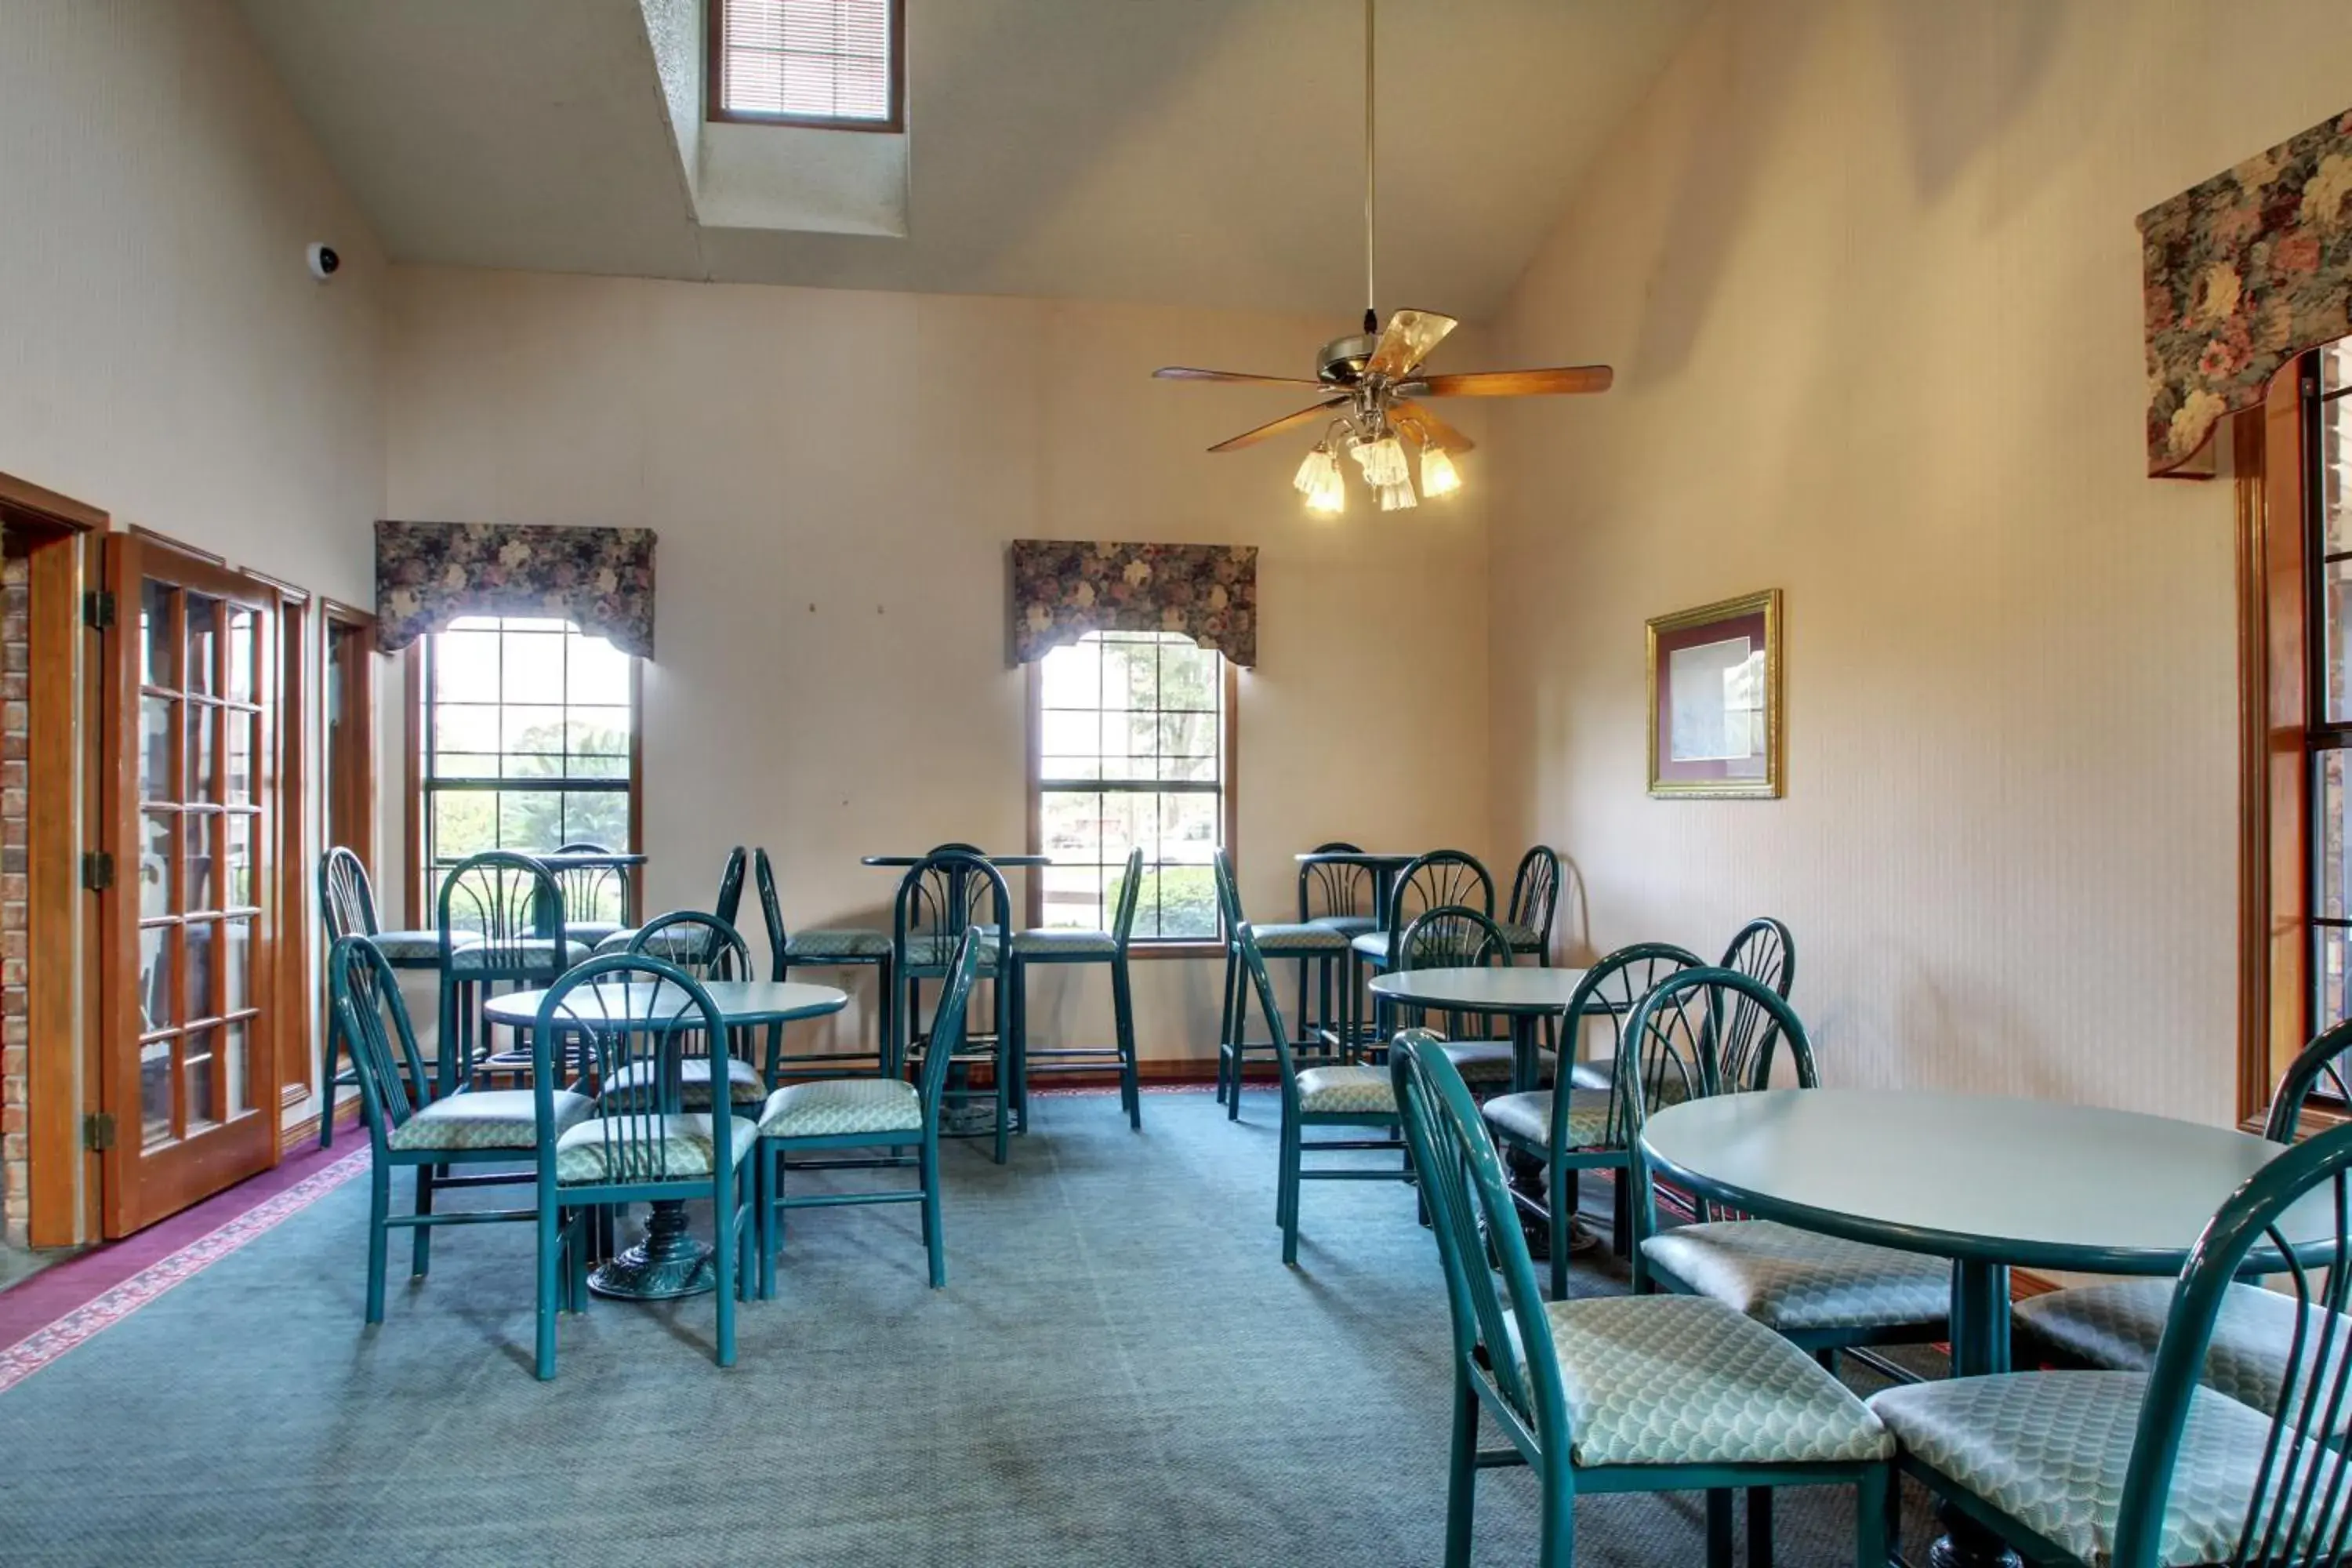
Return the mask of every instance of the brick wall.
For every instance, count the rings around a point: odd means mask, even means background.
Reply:
[[[29,590],[27,561],[17,556],[0,563],[0,1231],[9,1242],[22,1244],[27,1236],[29,1204],[26,1098],[28,1033],[27,967]]]

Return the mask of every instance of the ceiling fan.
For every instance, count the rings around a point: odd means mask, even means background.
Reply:
[[[1475,443],[1417,399],[1450,396],[1505,397],[1604,392],[1612,383],[1611,367],[1599,365],[1441,374],[1422,374],[1420,365],[1459,322],[1439,312],[1399,309],[1382,325],[1374,303],[1375,2],[1365,0],[1365,247],[1367,300],[1361,332],[1333,339],[1318,352],[1313,380],[1167,365],[1152,373],[1162,379],[1307,387],[1328,395],[1311,405],[1208,447],[1212,453],[1241,449],[1286,431],[1320,423],[1326,431],[1303,461],[1294,481],[1313,511],[1334,515],[1345,508],[1345,484],[1338,456],[1342,451],[1354,458],[1384,511],[1417,506],[1401,434],[1420,449],[1421,493],[1431,498],[1454,492],[1462,483],[1451,456],[1470,450]]]

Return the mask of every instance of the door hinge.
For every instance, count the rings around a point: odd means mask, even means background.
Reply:
[[[83,1120],[83,1144],[86,1150],[102,1152],[114,1148],[116,1141],[116,1120],[111,1112],[99,1112],[86,1115]]]
[[[115,859],[110,853],[103,851],[85,852],[82,860],[82,885],[87,890],[104,891],[111,889],[115,881]]]
[[[111,629],[116,624],[117,604],[116,596],[111,591],[95,590],[85,594],[83,609],[85,624],[89,628],[101,630]]]

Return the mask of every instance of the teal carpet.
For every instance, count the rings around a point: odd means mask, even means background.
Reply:
[[[743,1308],[738,1367],[711,1364],[709,1299],[656,1308],[599,1300],[560,1324],[560,1380],[532,1380],[530,1227],[443,1229],[428,1282],[406,1283],[398,1239],[386,1323],[361,1323],[366,1183],[354,1181],[0,1395],[0,1559],[11,1564],[737,1563],[842,1568],[1190,1564],[1423,1568],[1440,1560],[1450,1383],[1445,1310],[1435,1253],[1405,1187],[1385,1184],[1309,1184],[1300,1268],[1283,1267],[1272,1215],[1276,1102],[1254,1093],[1237,1127],[1202,1093],[1147,1095],[1144,1132],[1129,1133],[1108,1096],[1048,1098],[1004,1170],[970,1146],[947,1150],[950,1289],[927,1290],[914,1207],[796,1214],[775,1300]],[[1599,1496],[1579,1503],[1579,1563],[1593,1568],[1703,1562],[1699,1497]],[[1850,1496],[1828,1491],[1784,1493],[1778,1517],[1781,1564],[1850,1563]],[[1482,1478],[1476,1562],[1532,1563],[1534,1486],[1520,1469]],[[1622,1288],[1580,1268],[1580,1289]]]

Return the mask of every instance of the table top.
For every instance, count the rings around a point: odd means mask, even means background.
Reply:
[[[794,982],[711,982],[704,986],[725,1022],[733,1026],[777,1023],[835,1014],[845,1008],[848,994],[835,987]],[[675,987],[648,983],[579,985],[565,1000],[571,1015],[588,1021],[615,1018],[666,1018],[683,1012],[679,1026],[693,1027],[699,1022],[699,1014]],[[484,1013],[491,1022],[512,1026],[534,1026],[547,990],[519,991],[489,999]],[[625,997],[625,1014],[612,1010]]]
[[[1370,981],[1370,990],[1386,999],[1408,1005],[1486,1014],[1552,1014],[1566,1008],[1587,972],[1581,969],[1514,965],[1406,970],[1380,974]]]
[[[1840,1089],[1783,1089],[1697,1100],[1662,1109],[1648,1118],[1641,1141],[1655,1173],[1748,1213],[1822,1233],[1937,1256],[2040,1268],[2145,1274],[2178,1273],[2215,1212],[2244,1179],[2278,1154],[2283,1147],[2233,1130],[2089,1106],[1943,1092]],[[2282,1234],[2294,1245],[2333,1245],[2334,1217],[2325,1194],[2314,1194],[2284,1216]]]
[[[1359,851],[1314,851],[1297,853],[1294,858],[1300,865],[1335,864],[1356,865],[1380,868],[1400,868],[1420,857],[1416,854],[1401,854]]]
[[[1050,856],[1040,854],[983,854],[981,858],[998,867],[1029,868],[1048,866],[1053,863]],[[911,868],[928,858],[928,855],[873,855],[862,858],[861,864],[868,867],[901,868]]]
[[[559,853],[549,852],[534,854],[530,857],[555,869],[604,868],[634,868],[647,863],[647,855],[639,852]]]

